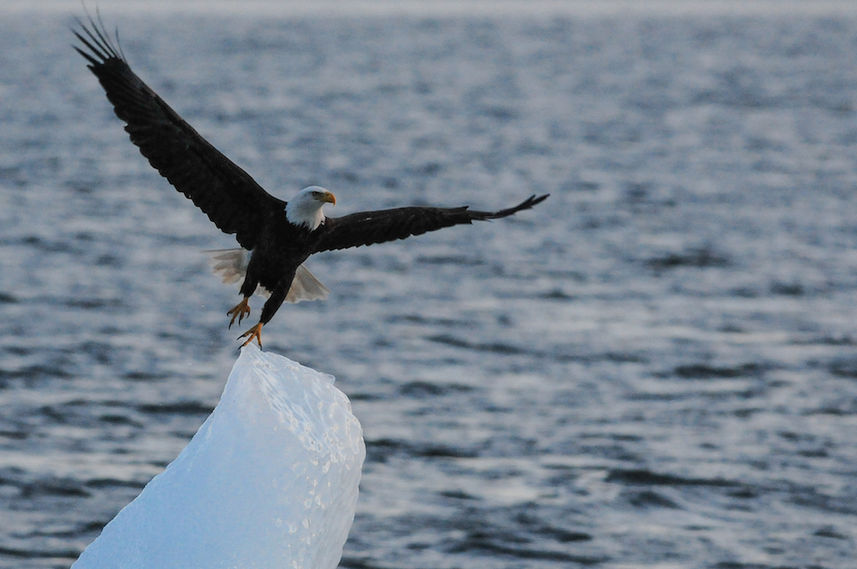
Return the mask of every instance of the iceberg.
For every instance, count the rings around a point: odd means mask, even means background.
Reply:
[[[279,355],[264,352],[251,344],[243,348],[232,370],[218,405],[178,457],[148,483],[137,498],[120,511],[71,567],[75,569],[220,569],[332,569],[337,566],[354,516],[365,449],[361,427],[346,396],[333,385],[333,377],[310,369]]]

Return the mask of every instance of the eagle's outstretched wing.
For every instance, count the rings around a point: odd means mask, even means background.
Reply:
[[[326,218],[322,226],[317,229],[318,236],[313,246],[313,252],[341,249],[401,239],[460,224],[469,224],[473,221],[498,219],[512,215],[519,211],[530,208],[547,198],[549,194],[538,196],[531,196],[516,206],[494,212],[470,210],[467,206],[451,208],[425,207],[406,207],[384,210],[360,212],[336,218]]]
[[[267,216],[274,210],[282,211],[287,203],[269,194],[246,173],[202,137],[132,71],[121,52],[103,28],[90,18],[89,26],[79,20],[80,29],[73,32],[82,45],[74,47],[89,63],[88,68],[96,75],[114,108],[116,115],[126,123],[125,129],[133,142],[154,168],[207,215],[216,226],[227,234],[234,234],[241,247],[252,249],[256,244],[260,230]]]

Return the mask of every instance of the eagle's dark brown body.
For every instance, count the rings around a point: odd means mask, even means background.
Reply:
[[[455,225],[506,217],[543,201],[548,195],[531,196],[516,206],[495,212],[475,211],[465,206],[452,208],[408,207],[355,213],[341,217],[327,217],[315,228],[290,221],[286,214],[287,203],[266,192],[253,178],[204,139],[131,70],[116,42],[112,41],[102,27],[90,19],[89,25],[81,22],[79,31],[74,32],[82,45],[74,48],[88,61],[88,67],[97,77],[131,139],[154,168],[207,215],[212,222],[225,233],[234,235],[241,247],[253,252],[240,291],[245,299],[228,313],[240,321],[249,311],[246,301],[260,285],[272,292],[264,306],[259,323],[243,335],[259,340],[261,327],[271,319],[286,297],[299,266],[314,253],[391,241]]]

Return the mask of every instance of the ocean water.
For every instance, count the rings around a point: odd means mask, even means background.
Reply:
[[[241,11],[129,12],[101,7],[135,70],[198,130],[273,193],[286,198],[307,184],[324,184],[339,198],[332,214],[410,204],[470,205],[482,209],[506,207],[532,193],[551,192],[543,206],[510,219],[444,231],[401,242],[317,256],[308,265],[333,292],[327,301],[284,306],[263,333],[266,348],[336,376],[363,425],[368,451],[356,519],[340,566],[353,569],[432,568],[852,568],[857,551],[857,13],[831,13],[618,11],[604,14],[529,12],[319,14]],[[0,12],[0,511],[0,569],[66,568],[112,517],[181,450],[217,401],[239,346],[224,314],[240,297],[210,274],[200,250],[234,245],[152,170],[127,139],[96,81],[70,46],[70,10]]]

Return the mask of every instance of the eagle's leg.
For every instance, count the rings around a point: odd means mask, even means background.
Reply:
[[[249,297],[245,297],[238,304],[227,312],[227,316],[232,316],[228,327],[231,328],[237,317],[239,325],[243,318],[249,314],[251,310],[249,306],[248,301]]]
[[[283,279],[274,287],[269,298],[265,303],[262,309],[260,320],[257,324],[241,335],[238,339],[247,338],[242,347],[250,343],[255,338],[261,348],[261,330],[264,325],[269,322],[283,302],[286,296],[294,276],[294,271],[288,277]]]
[[[242,344],[242,348],[251,342],[255,338],[260,348],[262,347],[261,340],[261,330],[263,326],[263,322],[259,322],[254,326],[237,338],[239,339],[247,337],[247,340]]]

